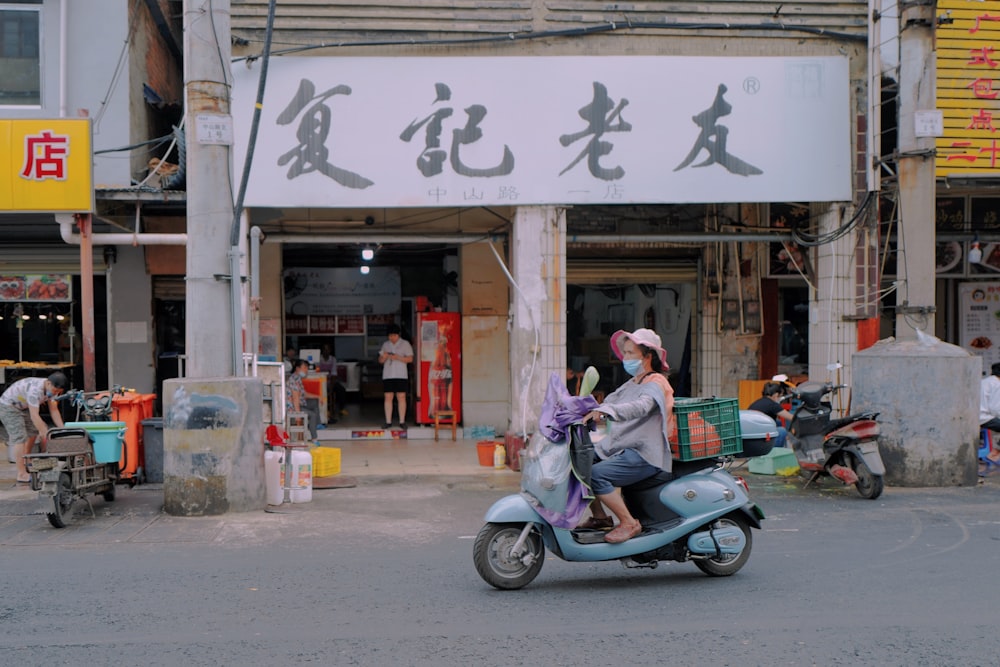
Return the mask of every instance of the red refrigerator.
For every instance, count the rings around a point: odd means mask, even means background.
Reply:
[[[456,312],[418,312],[416,316],[416,348],[415,352],[417,365],[416,408],[416,422],[422,424],[433,423],[435,413],[444,410],[454,411],[456,423],[461,421],[461,314]]]

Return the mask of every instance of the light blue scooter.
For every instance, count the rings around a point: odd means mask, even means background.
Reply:
[[[728,577],[740,570],[749,559],[752,545],[751,527],[760,529],[763,512],[750,498],[746,481],[725,471],[723,459],[707,459],[693,462],[674,462],[674,479],[663,473],[622,489],[627,506],[643,527],[641,534],[623,543],[604,543],[604,531],[587,529],[565,529],[554,527],[543,518],[523,494],[510,495],[497,501],[485,514],[486,523],[477,535],[473,551],[475,569],[487,583],[499,589],[519,589],[533,581],[543,566],[545,549],[568,562],[588,562],[620,560],[626,568],[655,568],[660,561],[692,562],[707,575]],[[744,448],[741,456],[760,456],[769,451],[777,434],[773,420],[760,413],[740,411]]]

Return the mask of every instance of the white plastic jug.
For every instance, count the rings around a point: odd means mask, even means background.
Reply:
[[[296,448],[292,450],[290,466],[286,465],[282,466],[282,487],[284,487],[284,474],[287,474],[290,467],[291,481],[291,488],[289,496],[292,503],[301,503],[310,502],[312,498],[312,455],[305,449]]]
[[[276,506],[283,504],[284,494],[282,486],[282,477],[281,473],[282,461],[282,453],[269,450],[265,452],[265,480],[267,504]]]

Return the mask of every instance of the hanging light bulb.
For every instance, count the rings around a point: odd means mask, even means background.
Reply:
[[[364,275],[368,275],[370,272],[370,267],[366,265],[362,265],[360,268],[360,273]]]
[[[363,261],[371,261],[374,256],[374,249],[367,247],[363,247],[361,254]]]
[[[65,316],[62,314],[57,314],[56,317],[57,321],[61,321],[60,322],[65,320]]]
[[[978,236],[976,236],[971,245],[968,255],[969,264],[979,264],[982,260],[982,256],[983,254],[978,240]]]

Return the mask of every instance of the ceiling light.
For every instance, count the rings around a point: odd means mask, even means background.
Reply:
[[[366,265],[360,266],[360,270],[361,274],[366,275],[370,273],[370,267]]]
[[[371,261],[374,256],[374,249],[368,247],[362,248],[361,256],[364,261]]]

